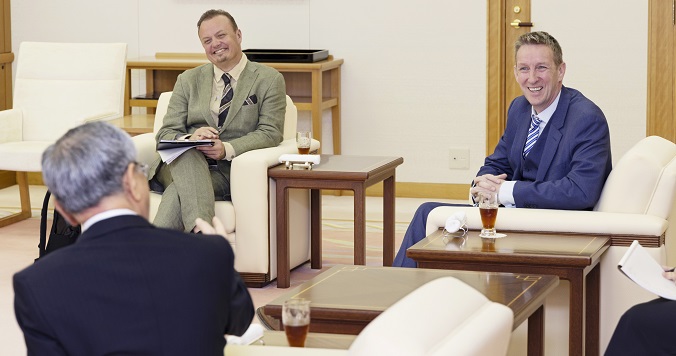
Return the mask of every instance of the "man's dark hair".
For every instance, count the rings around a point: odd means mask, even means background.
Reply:
[[[562,56],[562,50],[557,40],[552,36],[548,33],[543,31],[537,32],[529,32],[522,35],[516,40],[515,45],[515,56],[521,46],[526,45],[545,45],[549,47],[553,52],[554,62],[557,67],[560,66],[563,61]]]
[[[198,21],[197,25],[198,31],[203,21],[209,20],[217,16],[224,16],[228,18],[231,23],[235,32],[239,29],[238,28],[237,24],[232,15],[228,12],[223,10],[217,9],[211,9],[202,14],[202,15]]]

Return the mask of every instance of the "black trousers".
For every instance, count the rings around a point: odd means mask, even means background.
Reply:
[[[659,298],[651,301],[633,306],[622,316],[614,332],[607,349],[605,355],[609,356],[622,355],[676,355],[676,301]]]

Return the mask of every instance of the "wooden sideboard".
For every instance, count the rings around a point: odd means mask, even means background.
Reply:
[[[341,90],[341,67],[344,59],[335,59],[331,55],[327,60],[311,63],[262,63],[278,70],[285,77],[287,93],[293,100],[299,111],[311,111],[313,136],[321,140],[322,126],[322,114],[324,110],[331,109],[332,119],[333,154],[341,154],[341,114],[340,110]],[[209,62],[204,54],[190,53],[158,53],[153,57],[143,57],[127,60],[124,115],[131,115],[131,107],[146,107],[148,113],[153,113],[160,93],[173,90],[177,76],[184,71]],[[146,81],[146,93],[140,95],[132,96],[131,91],[131,70],[144,70]]]

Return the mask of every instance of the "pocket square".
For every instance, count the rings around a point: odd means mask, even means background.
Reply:
[[[257,103],[257,98],[256,94],[254,94],[252,95],[246,99],[243,105],[252,105]]]

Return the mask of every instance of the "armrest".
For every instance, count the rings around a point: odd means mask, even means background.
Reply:
[[[156,156],[156,141],[153,133],[146,133],[131,137],[136,147],[137,153],[137,162],[142,163],[149,165],[155,160]]]
[[[117,119],[122,117],[121,113],[113,112],[105,112],[107,113],[102,113],[89,116],[84,118],[82,122],[106,121]]]
[[[23,136],[22,127],[22,111],[18,109],[11,109],[7,110],[0,111],[0,127],[2,127],[2,130],[0,130],[0,143],[4,143],[11,142],[21,141]]]
[[[599,234],[633,236],[660,236],[665,233],[668,226],[667,220],[651,215],[624,213],[615,213],[592,211],[580,211],[541,209],[500,208],[496,222],[496,230],[509,231],[556,232],[586,234]],[[445,225],[446,218],[461,209],[467,213],[467,224],[470,229],[481,230],[481,222],[478,208],[472,207],[444,207],[436,208],[430,212],[427,222],[426,230],[428,234]]]

